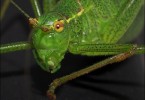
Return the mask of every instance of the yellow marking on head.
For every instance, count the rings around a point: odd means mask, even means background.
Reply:
[[[79,16],[81,16],[84,11],[83,7],[77,14]]]
[[[76,0],[78,4],[80,7],[80,9],[78,13],[74,15],[70,18],[68,19],[67,20],[68,23],[73,19],[77,17],[81,16],[84,11],[84,9],[80,1],[81,0]]]
[[[72,19],[73,19],[77,17],[81,16],[84,11],[83,7],[81,10],[80,8],[80,11],[76,14],[66,20],[68,24]]]

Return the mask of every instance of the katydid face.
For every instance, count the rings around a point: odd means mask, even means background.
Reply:
[[[69,33],[67,31],[67,27],[69,27],[65,24],[67,24],[61,15],[60,15],[56,13],[52,12],[48,14],[43,16],[40,16],[40,18],[38,18],[38,24],[34,30],[32,38],[34,42],[33,43],[33,44],[35,48],[34,52],[35,56],[38,60],[37,61],[42,68],[47,71],[53,73],[57,71],[60,67],[60,63],[64,57],[64,55],[68,47],[69,37]]]

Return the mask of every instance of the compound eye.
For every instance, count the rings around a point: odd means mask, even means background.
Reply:
[[[58,32],[59,32],[63,31],[64,27],[64,23],[62,19],[61,21],[58,21],[54,22],[54,29]]]

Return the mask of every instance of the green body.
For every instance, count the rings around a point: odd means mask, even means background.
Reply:
[[[34,28],[33,33],[32,40],[34,48],[34,54],[36,59],[39,64],[43,69],[52,73],[56,72],[60,67],[60,63],[64,57],[65,53],[68,51],[75,54],[89,55],[93,56],[100,55],[115,54],[117,53],[91,52],[79,52],[77,46],[77,45],[102,44],[116,44],[124,34],[132,23],[135,18],[137,15],[140,9],[143,4],[143,0],[60,0],[51,12],[49,12],[45,13],[38,18],[38,27]],[[64,29],[62,32],[58,32],[54,30],[48,31],[50,32],[45,32],[40,29],[39,26],[53,26],[54,22],[58,20],[63,20],[64,22]],[[82,11],[81,7],[82,7],[84,11]]]
[[[42,0],[43,4],[43,10],[41,10],[39,0],[30,0],[33,8],[34,12],[36,18],[32,18],[26,13],[12,0],[9,1],[28,18],[30,23],[34,27],[32,32],[30,41],[24,42],[20,42],[5,44],[0,45],[0,54],[12,52],[21,50],[25,50],[32,49],[35,57],[42,69],[49,72],[54,73],[60,68],[60,64],[63,59],[66,52],[70,52],[74,54],[87,55],[87,56],[108,55],[114,55],[104,60],[90,66],[65,76],[59,78],[55,80],[50,84],[47,92],[47,96],[52,100],[56,100],[56,97],[54,93],[56,88],[61,85],[71,80],[86,74],[103,67],[110,64],[120,62],[136,54],[145,54],[145,45],[127,44],[125,42],[131,40],[138,35],[144,23],[144,16],[142,11],[144,11],[143,6],[143,0]],[[5,6],[9,0],[5,0],[5,4],[3,7],[2,11],[5,11]],[[4,16],[4,12],[0,17]]]

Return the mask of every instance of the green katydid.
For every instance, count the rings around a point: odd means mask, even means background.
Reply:
[[[60,63],[64,57],[65,53],[68,51],[74,54],[87,55],[87,56],[110,55],[116,55],[112,57],[100,62],[93,65],[87,68],[63,77],[56,80],[51,84],[49,89],[48,94],[50,98],[55,99],[54,91],[56,87],[68,81],[90,72],[94,70],[109,64],[112,63],[119,62],[135,54],[144,54],[145,50],[144,46],[139,46],[132,44],[116,44],[121,38],[127,30],[135,18],[141,8],[143,4],[143,0],[129,1],[115,1],[107,0],[109,1],[89,0],[60,0],[56,6],[49,13],[46,9],[49,7],[44,3],[44,11],[43,15],[38,5],[36,4],[38,0],[31,0],[32,2],[35,13],[37,19],[33,18],[30,18],[26,15],[29,19],[30,23],[34,27],[33,30],[31,40],[33,41],[28,42],[24,42],[11,44],[1,45],[0,52],[5,53],[20,50],[28,49],[32,48],[35,57],[37,61],[41,68],[48,72],[55,73],[60,67]],[[44,0],[44,2],[49,2],[48,0]]]

